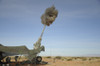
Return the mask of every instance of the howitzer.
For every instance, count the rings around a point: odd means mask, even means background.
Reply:
[[[41,21],[44,26],[43,30],[38,40],[34,45],[34,48],[31,50],[30,50],[25,46],[6,46],[0,45],[0,63],[2,63],[1,60],[7,56],[18,55],[25,55],[28,59],[30,62],[35,62],[36,64],[36,60],[38,62],[41,62],[42,58],[43,57],[38,56],[37,58],[37,54],[41,52],[41,51],[45,51],[45,47],[43,46],[41,46],[41,44],[43,33],[45,29],[46,26],[50,26],[50,23],[51,25],[57,16],[58,14],[58,12],[55,8],[54,6],[51,7],[46,9],[45,13],[41,16]],[[6,60],[6,62],[10,62],[10,58],[8,57]],[[17,61],[16,59],[17,57],[14,59]],[[39,61],[38,59],[39,57]]]

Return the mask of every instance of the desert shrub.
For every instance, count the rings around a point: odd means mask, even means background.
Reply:
[[[82,57],[77,57],[75,58],[80,59]]]
[[[100,59],[100,57],[93,57],[96,59]]]
[[[82,60],[85,61],[88,59],[84,57],[83,56]]]
[[[70,59],[67,59],[67,61],[72,61],[71,57]]]
[[[89,58],[88,61],[89,59],[89,61],[93,59]]]
[[[76,56],[74,59],[77,60]]]
[[[46,58],[51,58],[51,56],[47,56]]]
[[[91,57],[92,60],[96,59],[96,57]]]
[[[56,56],[55,59],[62,59],[62,57],[60,56]]]

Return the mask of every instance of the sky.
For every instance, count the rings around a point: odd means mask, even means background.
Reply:
[[[42,38],[42,42],[41,44],[45,46],[45,52],[41,52],[40,55],[45,56],[100,56],[100,0],[0,0],[0,44],[7,46],[19,46],[24,45],[30,49],[31,49],[34,47],[33,45],[38,39],[41,33],[43,28],[43,24],[41,22],[41,16],[44,12],[46,8],[50,7],[53,5],[55,6],[59,13],[58,12],[58,16],[52,25],[46,27],[44,34]]]

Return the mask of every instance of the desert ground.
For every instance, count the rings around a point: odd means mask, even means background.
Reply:
[[[100,57],[64,57],[58,56],[54,57],[49,56],[45,57],[41,57],[44,58],[41,60],[48,62],[48,64],[41,64],[33,65],[29,64],[19,65],[18,66],[100,66]],[[16,66],[13,62],[12,64],[9,65],[11,66]],[[24,60],[25,60],[25,59],[24,58]],[[21,61],[22,61],[22,60],[21,59]]]
[[[47,57],[42,60],[49,62],[48,63],[48,64],[44,66],[100,66],[100,58],[98,57],[62,57],[58,56],[56,57]]]

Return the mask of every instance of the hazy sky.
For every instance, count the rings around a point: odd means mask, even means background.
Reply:
[[[33,47],[33,44],[36,42],[40,35],[43,28],[40,17],[44,13],[45,9],[53,5],[55,5],[56,8],[59,12],[58,16],[54,23],[48,27],[46,27],[43,37],[42,41],[42,45],[44,45],[46,51],[41,53],[41,55],[45,55],[54,56],[54,55],[59,56],[78,56],[95,55],[99,55],[100,57],[100,0],[0,0],[0,43],[6,46],[16,46],[25,45],[30,49],[34,48]]]

